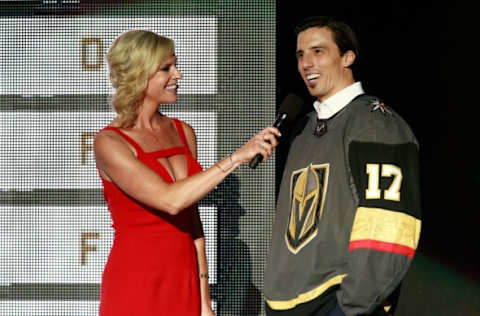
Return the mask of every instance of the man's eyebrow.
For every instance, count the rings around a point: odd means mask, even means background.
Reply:
[[[307,50],[324,49],[326,49],[327,46],[323,45],[313,45],[315,46],[308,47]],[[295,54],[298,58],[299,54],[300,54],[304,52],[303,50],[297,50]]]
[[[316,45],[314,46],[308,48],[310,49],[324,49],[327,47],[324,45]]]

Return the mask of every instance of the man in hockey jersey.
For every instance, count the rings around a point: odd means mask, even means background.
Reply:
[[[358,44],[354,33],[348,25],[328,17],[314,17],[302,21],[297,28],[297,51],[298,69],[311,95],[317,98],[314,104],[315,111],[309,112],[307,124],[299,131],[290,148],[278,197],[276,214],[265,275],[264,289],[267,315],[313,315],[317,316],[390,315],[395,307],[395,296],[412,260],[418,244],[421,224],[420,215],[418,143],[410,128],[400,116],[377,98],[364,93],[361,83],[355,81],[352,69],[358,54]]]

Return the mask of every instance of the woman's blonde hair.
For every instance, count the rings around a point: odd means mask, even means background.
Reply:
[[[116,90],[111,99],[111,103],[118,116],[120,127],[129,128],[133,126],[137,117],[137,110],[144,98],[149,78],[158,71],[159,66],[174,53],[174,44],[171,39],[161,36],[153,32],[144,30],[133,30],[122,34],[114,41],[109,50],[107,56],[110,78],[112,85]]]

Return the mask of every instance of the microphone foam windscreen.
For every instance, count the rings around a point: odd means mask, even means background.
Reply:
[[[298,95],[291,93],[287,95],[287,96],[280,105],[278,113],[284,113],[288,114],[286,120],[290,122],[294,120],[300,112],[303,106],[303,99],[298,96]]]

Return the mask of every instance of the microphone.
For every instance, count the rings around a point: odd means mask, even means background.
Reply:
[[[279,129],[286,124],[292,122],[298,115],[303,105],[303,100],[298,96],[290,92],[280,105],[278,113],[273,126]],[[249,163],[249,168],[255,169],[259,163],[263,160],[263,156],[261,154],[257,154]]]

